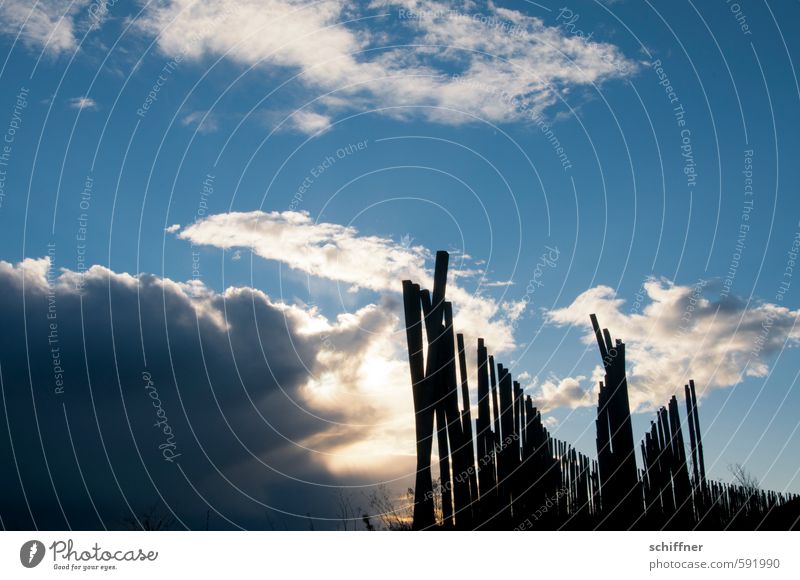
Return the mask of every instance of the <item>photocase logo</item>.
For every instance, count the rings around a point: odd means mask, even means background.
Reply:
[[[33,568],[40,564],[45,555],[45,547],[43,543],[37,540],[30,540],[23,544],[20,550],[20,560],[22,565],[27,568]]]

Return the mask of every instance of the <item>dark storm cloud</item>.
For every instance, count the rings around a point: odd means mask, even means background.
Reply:
[[[0,512],[5,528],[113,528],[157,502],[167,505],[187,527],[202,527],[209,511],[213,527],[308,527],[307,520],[271,510],[330,517],[335,481],[328,472],[319,451],[303,448],[301,441],[328,436],[341,445],[360,435],[330,421],[345,421],[346,413],[326,407],[324,417],[316,417],[303,402],[301,388],[318,365],[319,336],[304,327],[310,314],[273,301],[255,289],[230,289],[222,294],[149,275],[132,276],[93,266],[83,278],[71,271],[57,272],[45,258],[13,265],[0,261],[0,363],[2,371],[2,416],[9,428],[0,430]],[[343,353],[365,348],[348,328],[332,337]],[[366,313],[365,322],[379,328],[375,313]]]

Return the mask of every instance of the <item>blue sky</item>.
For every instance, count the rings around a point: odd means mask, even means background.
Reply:
[[[210,305],[229,288],[251,288],[296,324],[297,336],[316,338],[290,397],[311,415],[342,421],[335,431],[322,429],[287,438],[323,464],[324,481],[402,482],[413,451],[411,407],[397,307],[402,276],[428,277],[436,249],[449,249],[459,272],[453,296],[461,329],[472,339],[482,334],[548,413],[552,433],[594,454],[594,391],[600,359],[587,337],[589,311],[628,345],[635,433],[642,436],[655,409],[692,376],[698,381],[709,475],[729,480],[728,464],[742,463],[769,488],[800,492],[793,450],[797,448],[798,285],[788,268],[799,227],[796,41],[788,32],[799,17],[797,3],[587,2],[378,2],[367,3],[223,2],[38,2],[7,0],[2,6],[0,126],[8,145],[0,209],[0,253],[10,280],[23,278],[21,262],[51,255],[53,268],[77,272],[85,262],[110,287],[140,273],[152,274],[202,316],[219,316]],[[166,301],[143,312],[139,316],[168,318]],[[191,398],[192,388],[177,381],[171,388]],[[364,423],[386,426],[380,436]]]

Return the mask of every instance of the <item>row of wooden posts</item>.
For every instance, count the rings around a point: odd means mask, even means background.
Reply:
[[[606,374],[599,391],[596,427],[597,460],[591,459],[567,443],[551,437],[531,399],[503,365],[496,364],[482,338],[477,340],[477,418],[472,420],[464,335],[454,333],[452,304],[445,299],[449,254],[440,250],[436,257],[432,292],[408,280],[403,281],[404,312],[415,415],[417,453],[413,523],[414,529],[657,529],[791,527],[798,525],[788,514],[800,515],[796,496],[707,481],[694,382],[685,387],[692,474],[687,467],[686,443],[675,397],[658,414],[640,447],[645,468],[637,469],[625,365],[625,344],[600,327],[595,315],[590,316]],[[435,488],[431,462],[435,435],[439,477]]]

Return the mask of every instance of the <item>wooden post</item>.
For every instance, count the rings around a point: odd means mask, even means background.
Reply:
[[[463,334],[458,333],[457,336],[457,343],[459,358],[459,367],[461,383],[462,399],[463,404],[462,409],[462,429],[464,436],[465,454],[465,458],[468,462],[468,474],[471,502],[471,511],[474,519],[476,513],[477,503],[479,499],[477,476],[475,461],[475,452],[471,413],[467,371],[466,357]]]
[[[700,474],[700,484],[702,488],[706,479],[704,460],[701,434],[699,420],[695,386],[694,381],[690,379],[690,392],[692,400],[692,404],[695,427],[695,432],[697,440],[697,449]]]
[[[605,382],[601,384],[598,402],[598,458],[600,469],[603,508],[606,513],[606,525],[613,528],[627,529],[639,519],[644,510],[636,461],[625,366],[625,344],[620,340],[613,341],[608,329],[601,329],[595,315],[591,313],[590,318],[605,370]]]
[[[415,482],[414,525],[416,529],[431,528],[435,523],[432,482],[430,465],[433,433],[433,398],[425,381],[419,287],[406,279],[403,283],[403,290],[406,330],[415,414],[416,443],[417,447],[417,461]]]
[[[684,388],[685,396],[685,401],[687,412],[687,421],[690,437],[690,448],[692,457],[693,477],[695,487],[699,486],[699,473],[697,455],[697,451],[693,411],[690,388],[687,383]]]
[[[685,447],[678,408],[677,398],[673,395],[669,402],[669,418],[671,426],[673,445],[673,484],[677,507],[677,511],[674,519],[676,527],[680,529],[687,529],[691,524],[692,505],[691,500],[691,490],[685,452]]]
[[[483,339],[478,339],[477,357],[478,361],[478,406],[477,431],[479,462],[479,485],[481,494],[488,492],[494,485],[492,471],[487,468],[492,456],[492,448],[494,444],[491,428],[488,355]]]
[[[500,400],[501,411],[500,416],[502,435],[499,457],[499,471],[500,507],[503,511],[502,521],[510,524],[512,497],[512,476],[515,466],[513,459],[514,450],[512,445],[514,433],[513,396],[512,378],[507,369],[498,364]]]
[[[496,366],[482,339],[477,340],[477,421],[473,427],[464,335],[454,333],[452,304],[445,299],[448,253],[438,251],[432,293],[407,280],[403,281],[405,325],[415,416],[417,462],[413,529],[423,529],[436,526],[431,465],[433,434],[437,434],[442,491],[442,527],[465,529],[487,525],[505,530],[522,522],[542,505],[553,506],[536,517],[538,527],[585,529],[598,524],[617,530],[643,526],[653,529],[673,528],[744,529],[797,526],[800,500],[795,496],[706,481],[695,381],[684,386],[692,463],[691,479],[676,396],[660,409],[641,443],[642,469],[638,470],[634,453],[623,341],[613,339],[608,329],[601,329],[594,313],[590,317],[605,371],[599,390],[596,424],[597,461],[592,461],[568,443],[551,438],[531,400],[503,365]],[[423,321],[427,343],[427,358],[423,353]]]
[[[442,343],[441,336],[443,332],[442,319],[443,313],[434,309],[429,290],[423,290],[420,294],[422,307],[425,318],[425,325],[428,344],[428,354],[426,368],[426,381],[432,394],[434,401],[439,462],[440,486],[442,513],[442,524],[449,527],[453,527],[453,518],[452,481],[450,467],[450,452],[449,448],[452,442],[448,441],[447,424],[444,402],[445,389],[442,368]]]
[[[444,301],[444,307],[445,325],[443,334],[442,353],[444,360],[443,374],[445,387],[444,403],[447,422],[448,438],[451,444],[452,454],[453,482],[453,494],[456,522],[456,526],[461,529],[470,529],[472,525],[472,502],[470,492],[469,476],[470,470],[467,446],[473,443],[466,441],[462,428],[461,415],[458,406],[455,342],[453,323],[452,306],[450,302]]]
[[[500,421],[500,415],[498,401],[497,383],[494,357],[490,354],[489,359],[490,377],[491,383],[492,403],[494,422],[495,445],[498,446],[502,436]]]

